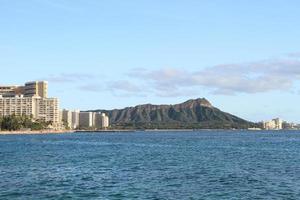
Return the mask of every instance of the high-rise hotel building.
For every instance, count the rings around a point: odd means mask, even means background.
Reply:
[[[59,102],[57,98],[48,98],[48,83],[45,81],[35,81],[33,82],[29,82],[22,86],[0,86],[0,116],[19,115],[33,116],[33,119],[46,121],[47,122],[52,122],[54,128],[60,124],[59,113]]]

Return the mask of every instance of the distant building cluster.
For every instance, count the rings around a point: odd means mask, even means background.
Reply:
[[[300,124],[295,123],[291,123],[284,121],[283,124],[283,129],[292,130],[299,130],[300,128]]]
[[[67,110],[63,110],[61,113],[62,121],[64,122],[65,126],[69,128],[70,129],[107,129],[109,126],[109,120],[108,116],[104,113],[96,112],[80,112],[79,110],[71,111]]]
[[[67,126],[70,129],[106,129],[109,125],[109,118],[104,113],[86,112],[80,112],[79,110],[73,111],[68,111],[66,110],[60,111],[58,98],[48,98],[48,82],[44,81],[31,81],[33,82],[28,82],[21,86],[16,85],[8,86],[0,86],[0,117],[13,115],[18,116],[30,116],[34,120],[39,120],[47,122],[51,122],[51,126],[48,128],[55,129],[62,129]]]
[[[273,119],[269,121],[264,121],[263,124],[263,129],[268,130],[279,130],[283,129],[283,121],[281,119],[277,118],[275,119]]]
[[[260,124],[262,124],[262,129],[267,130],[298,130],[300,129],[300,124],[292,123],[287,122],[280,119],[280,118],[276,118],[268,121],[264,121]]]

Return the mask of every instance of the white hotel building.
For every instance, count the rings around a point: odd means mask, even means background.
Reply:
[[[74,111],[64,110],[61,112],[62,120],[70,129],[107,129],[109,126],[109,118],[105,113],[93,112],[81,112],[77,110]]]
[[[275,119],[273,119],[269,121],[266,121],[262,123],[263,125],[263,129],[268,130],[281,130],[283,127],[283,121],[281,119],[277,118]]]
[[[52,122],[53,127],[57,127],[60,125],[59,106],[59,100],[56,98],[48,98],[47,95],[48,87],[48,83],[44,81],[40,82],[36,81],[34,82],[29,82],[24,85],[26,86],[0,86],[0,116],[8,116],[13,115],[22,116],[20,115],[32,116],[36,120],[42,120],[46,122]]]

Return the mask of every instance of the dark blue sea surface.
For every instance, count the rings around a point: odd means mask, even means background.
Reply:
[[[300,132],[294,131],[254,132],[248,131],[201,131],[197,132],[139,132],[117,133],[86,133],[51,135],[0,135],[0,199],[114,199],[172,199],[176,200],[193,199],[300,199]]]

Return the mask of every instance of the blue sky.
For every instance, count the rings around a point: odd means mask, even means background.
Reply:
[[[21,84],[29,80],[49,80],[49,96],[60,97],[61,107],[70,109],[119,108],[147,103],[160,104],[178,103],[191,98],[206,97],[214,106],[249,120],[257,121],[278,117],[291,121],[300,122],[300,109],[298,105],[300,97],[300,19],[300,0],[266,0],[256,1],[210,0],[205,1],[195,0],[130,0],[126,1],[112,0],[0,0],[0,84]]]

